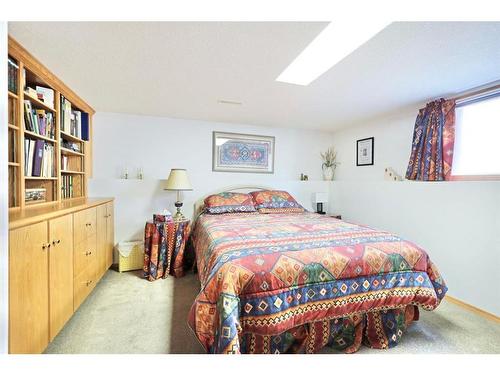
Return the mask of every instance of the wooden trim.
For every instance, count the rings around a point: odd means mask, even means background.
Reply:
[[[500,175],[452,175],[450,180],[453,181],[500,181]]]
[[[483,317],[496,323],[500,323],[500,317],[499,317],[492,313],[485,311],[458,299],[448,295],[446,295],[445,298],[447,301],[463,308]]]
[[[25,49],[13,38],[9,34],[8,43],[9,54],[18,60],[25,62],[24,67],[26,68],[43,79],[50,82],[52,87],[56,91],[63,92],[65,97],[73,104],[80,109],[93,115],[96,111],[81,98],[62,81],[50,71],[37,59]]]
[[[47,202],[35,205],[9,212],[9,230],[14,229],[68,214],[79,211],[113,201],[115,198],[83,198],[73,198],[59,202]]]

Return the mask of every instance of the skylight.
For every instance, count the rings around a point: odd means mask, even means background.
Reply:
[[[330,23],[295,59],[278,77],[275,81],[290,83],[300,85],[308,85],[363,44],[389,24],[385,22],[376,21],[357,23],[358,22],[336,21]]]

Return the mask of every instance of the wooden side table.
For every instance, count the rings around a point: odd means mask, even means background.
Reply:
[[[165,278],[170,274],[176,277],[180,277],[184,275],[183,265],[184,257],[184,250],[190,231],[190,220],[179,222],[156,222],[148,221],[145,226],[144,245],[144,264],[143,269],[144,273],[144,277],[151,281],[161,278]]]

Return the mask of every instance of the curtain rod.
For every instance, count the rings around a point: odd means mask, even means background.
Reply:
[[[480,86],[463,92],[452,98],[456,101],[457,106],[468,104],[473,102],[500,95],[500,80],[484,85]]]

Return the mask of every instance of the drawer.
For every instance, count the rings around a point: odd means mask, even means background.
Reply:
[[[73,303],[74,311],[76,311],[81,304],[86,298],[94,288],[96,281],[94,276],[93,278],[93,273],[89,267],[82,272],[74,279],[74,294]]]
[[[90,268],[95,271],[96,265],[97,249],[96,235],[92,236],[84,239],[79,243],[74,246],[74,275],[77,276],[81,274],[85,269]]]
[[[88,209],[77,212],[74,215],[74,244],[77,245],[85,239],[91,237],[96,234],[96,208],[95,207]]]

